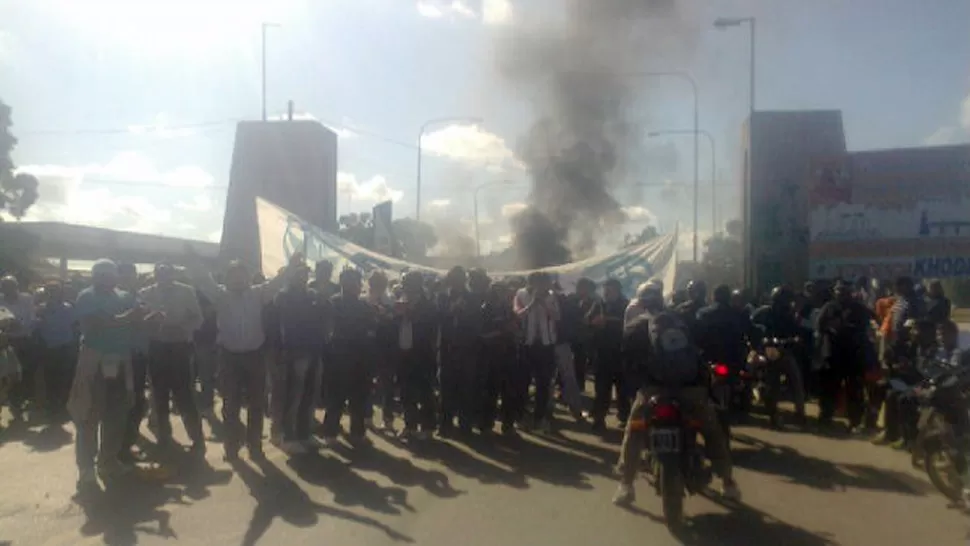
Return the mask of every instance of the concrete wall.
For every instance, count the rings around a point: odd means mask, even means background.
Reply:
[[[255,197],[260,196],[288,210],[320,228],[330,231],[337,230],[337,134],[315,121],[301,121],[241,122],[237,126],[220,253],[225,259],[241,259],[254,268],[259,268],[259,242],[255,202]]]
[[[809,267],[808,259],[809,235],[808,190],[811,172],[817,159],[845,153],[846,148],[841,112],[833,111],[774,111],[756,112],[743,131],[743,174],[744,185],[742,211],[745,223],[746,284],[760,293],[781,282],[799,284],[808,279]]]

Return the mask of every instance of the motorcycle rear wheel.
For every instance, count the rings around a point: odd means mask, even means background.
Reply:
[[[683,475],[678,466],[671,466],[659,463],[659,478],[660,490],[665,521],[668,528],[675,529],[683,525],[684,515],[684,509],[685,485]]]

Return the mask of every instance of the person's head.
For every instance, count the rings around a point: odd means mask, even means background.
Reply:
[[[330,282],[333,274],[333,264],[328,260],[320,260],[315,264],[314,277],[317,282]]]
[[[542,272],[536,271],[531,273],[530,273],[527,279],[527,285],[532,291],[543,293],[549,291],[551,288],[551,282],[549,276]]]
[[[687,296],[689,301],[701,303],[705,302],[707,297],[707,288],[706,283],[702,280],[691,280],[687,286]]]
[[[464,289],[467,283],[467,275],[465,269],[460,266],[455,266],[449,270],[446,276],[445,283],[447,288],[453,290],[460,290]]]
[[[934,280],[929,283],[927,293],[931,298],[941,299],[945,297],[945,292],[941,281],[937,280]]]
[[[240,292],[250,287],[252,282],[252,277],[244,263],[237,261],[232,261],[226,270],[225,275],[225,286],[229,291]]]
[[[794,292],[789,286],[785,285],[773,287],[770,296],[771,306],[777,310],[790,310],[791,307],[794,301]]]
[[[117,285],[127,291],[133,291],[139,289],[139,282],[137,270],[133,263],[123,262],[116,265]]]
[[[167,263],[157,263],[154,269],[154,277],[157,284],[161,286],[169,286],[173,284],[175,279],[175,271],[172,265]]]
[[[301,263],[288,268],[285,272],[287,276],[287,286],[289,290],[304,291],[307,289],[307,285],[309,281],[310,271],[308,267],[305,264]]]
[[[713,301],[718,304],[728,306],[731,302],[731,287],[725,284],[715,286],[713,293]]]
[[[406,294],[411,298],[421,295],[424,289],[424,280],[420,272],[416,271],[409,271],[403,275],[401,282],[401,287],[404,293]]]
[[[837,301],[844,303],[849,302],[853,297],[853,289],[851,285],[843,280],[840,280],[835,283],[834,290],[834,295]]]
[[[944,320],[939,327],[939,333],[942,346],[947,350],[952,350],[959,347],[959,334],[960,334],[958,325],[953,320]]]
[[[380,270],[373,270],[368,278],[368,294],[374,296],[379,296],[386,293],[388,286],[388,279],[385,273]]]
[[[745,296],[744,291],[735,289],[731,292],[730,301],[730,305],[735,308],[739,310],[744,309],[747,304]]]
[[[902,297],[911,297],[914,293],[914,282],[912,278],[905,276],[898,277],[895,282],[895,293]]]
[[[663,308],[663,285],[661,281],[657,280],[650,280],[641,284],[637,289],[637,299],[644,308],[650,311],[655,312]]]
[[[622,297],[622,286],[618,279],[609,279],[604,282],[603,289],[604,290],[603,295],[605,300],[611,302],[616,301]]]
[[[339,280],[342,296],[350,298],[356,298],[360,296],[362,285],[362,275],[357,269],[347,268],[340,272]]]
[[[59,281],[50,281],[43,288],[45,295],[46,301],[50,304],[56,305],[62,303],[64,300],[64,293],[62,285]]]
[[[804,283],[803,288],[803,293],[809,301],[813,301],[816,297],[816,285],[813,281],[809,281]]]
[[[15,276],[8,275],[0,279],[0,293],[7,298],[16,298],[19,293],[19,283]]]
[[[576,286],[576,294],[579,298],[584,299],[588,298],[595,292],[596,288],[595,284],[590,278],[583,277],[578,280]]]
[[[481,268],[473,268],[468,273],[468,285],[471,292],[478,294],[485,294],[488,290],[491,280],[485,270]]]
[[[92,285],[95,290],[104,291],[113,289],[118,285],[119,275],[119,271],[118,267],[112,260],[102,259],[95,262],[92,267],[91,272]]]
[[[937,330],[935,325],[933,322],[925,320],[918,320],[914,327],[914,340],[919,347],[929,347],[937,343]]]

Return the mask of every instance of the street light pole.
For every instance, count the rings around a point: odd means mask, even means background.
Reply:
[[[261,117],[262,121],[267,121],[267,29],[271,27],[278,28],[280,24],[263,22],[261,26],[261,113]]]
[[[756,19],[753,17],[746,17],[728,18],[722,17],[715,19],[714,24],[715,28],[722,30],[731,27],[740,26],[746,23],[749,25],[750,37],[749,94],[749,113],[753,114],[755,110],[755,84],[756,62],[755,50],[756,36]]]
[[[422,145],[423,137],[429,127],[435,124],[450,122],[468,122],[478,124],[482,123],[482,119],[477,117],[443,117],[429,120],[422,124],[419,131],[417,142],[417,162],[416,185],[416,220],[420,222],[421,205],[422,167],[423,150]]]
[[[654,131],[647,134],[651,137],[667,135],[697,134],[705,136],[709,142],[711,150],[711,180],[712,202],[712,227],[713,233],[717,233],[717,228],[716,181],[717,166],[716,161],[716,142],[713,136],[708,131],[704,130],[695,131],[689,130],[665,130],[661,131]]]

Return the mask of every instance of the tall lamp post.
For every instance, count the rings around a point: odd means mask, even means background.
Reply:
[[[741,26],[746,23],[749,25],[750,35],[750,56],[749,75],[750,79],[749,84],[749,112],[753,114],[755,110],[755,83],[756,63],[755,51],[756,21],[754,17],[744,17],[730,18],[722,17],[716,19],[713,24],[718,29],[722,30],[731,27]]]
[[[261,26],[261,113],[262,122],[267,120],[267,31],[270,28],[279,28],[280,24],[264,22]]]
[[[430,119],[422,124],[419,131],[417,142],[417,162],[416,185],[416,220],[420,222],[421,206],[422,159],[423,154],[422,143],[423,137],[429,127],[440,123],[457,122],[463,122],[476,124],[480,124],[483,120],[479,117],[457,116]]]
[[[693,132],[694,136],[693,141],[694,152],[693,183],[694,200],[693,215],[693,223],[694,227],[692,240],[693,256],[693,260],[696,264],[698,260],[699,250],[697,229],[699,212],[698,208],[699,182],[699,121],[698,94],[698,88],[696,82],[689,73],[681,71],[666,71],[664,72],[639,72],[631,74],[632,76],[645,77],[667,77],[678,78],[689,83],[692,89],[693,95]]]
[[[648,133],[648,136],[653,137],[668,135],[698,134],[705,136],[709,142],[711,150],[711,180],[712,202],[712,226],[713,232],[717,232],[716,178],[717,171],[716,156],[716,142],[713,136],[707,130],[700,130],[696,132],[691,130],[663,130]],[[695,225],[695,231],[697,230]]]

